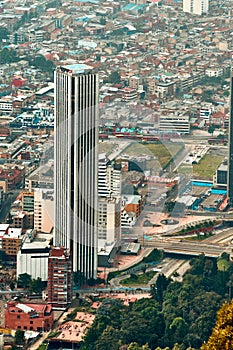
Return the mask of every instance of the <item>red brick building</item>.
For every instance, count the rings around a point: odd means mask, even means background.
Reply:
[[[55,247],[50,251],[50,255],[48,259],[48,303],[52,305],[55,309],[64,309],[68,306],[72,299],[72,267],[71,256],[69,251],[63,247]]]
[[[8,302],[7,307],[5,311],[5,328],[16,330],[19,329],[24,330],[38,331],[36,332],[48,331],[52,328],[54,317],[51,305],[43,304],[28,304],[11,301],[12,302]]]

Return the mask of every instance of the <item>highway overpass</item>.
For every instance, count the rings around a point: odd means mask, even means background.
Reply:
[[[225,252],[232,255],[233,246],[228,245],[212,244],[207,244],[200,242],[184,242],[180,241],[180,242],[169,241],[147,240],[144,239],[143,243],[141,239],[140,242],[144,247],[153,247],[162,250],[166,253],[172,254],[176,254],[182,256],[199,256],[201,253],[208,257],[216,258],[220,256]]]

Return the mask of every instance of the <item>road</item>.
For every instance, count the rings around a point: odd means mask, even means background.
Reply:
[[[180,259],[175,259],[165,258],[159,265],[159,267],[155,266],[148,269],[145,271],[151,271],[155,270],[159,273],[156,273],[154,277],[149,281],[147,285],[153,285],[156,281],[159,275],[159,274],[163,274],[167,277],[171,277],[175,271],[178,271],[186,262],[186,260]],[[117,289],[122,288],[121,281],[125,279],[130,277],[130,274],[126,274],[124,275],[118,276],[109,281],[111,288]],[[185,270],[183,267],[183,273],[186,271],[189,266],[190,265],[186,265],[187,267]],[[141,272],[142,271],[138,272],[141,273]]]
[[[229,254],[232,252],[232,247],[228,245],[224,246],[223,246],[219,244],[214,244],[198,243],[190,241],[191,242],[181,242],[165,241],[147,240],[149,241],[144,241],[144,245],[147,247],[155,247],[155,248],[163,250],[168,253],[172,253],[185,255],[190,256],[190,255],[195,256],[197,256],[201,254],[204,254],[209,257],[217,257],[221,256],[222,253],[225,252]]]
[[[131,144],[132,140],[124,141],[126,140],[119,142],[118,141],[118,146],[117,150],[116,150],[109,155],[108,154],[108,159],[111,161],[115,159],[117,157]],[[119,141],[119,139],[116,140]]]

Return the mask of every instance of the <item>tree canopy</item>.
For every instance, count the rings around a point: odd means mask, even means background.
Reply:
[[[187,349],[216,350],[224,350],[228,347],[215,347],[207,344],[214,344],[211,333],[216,321],[217,312],[224,302],[231,298],[231,293],[233,277],[233,265],[226,253],[218,259],[226,259],[230,265],[227,270],[218,269],[217,259],[211,259],[202,254],[198,257],[190,260],[190,269],[184,276],[182,282],[173,281],[162,274],[158,276],[157,280],[151,290],[152,298],[138,300],[128,306],[123,305],[121,301],[114,299],[105,299],[97,311],[95,321],[86,334],[82,349],[89,350],[111,349],[122,350],[160,350],[183,350]],[[216,332],[222,332],[222,339],[227,331],[233,338],[233,325],[228,325],[227,321],[221,325],[223,329],[212,331],[216,339]],[[233,320],[233,305],[230,304],[229,320]],[[223,308],[225,314],[227,318],[227,309]],[[153,254],[159,254],[156,250]],[[223,310],[219,315],[223,316]]]
[[[220,309],[217,314],[217,319],[215,327],[214,327],[211,335],[207,343],[204,343],[201,348],[201,350],[225,350],[232,349],[233,339],[233,303],[231,302],[232,303],[227,303],[223,305]]]

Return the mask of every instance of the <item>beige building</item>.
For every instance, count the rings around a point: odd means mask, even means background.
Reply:
[[[119,245],[121,237],[121,201],[120,196],[116,198],[99,198],[99,202],[98,229],[98,239],[106,240],[106,243],[111,243],[116,242],[117,247]]]
[[[46,233],[50,233],[54,225],[54,192],[53,190],[43,189],[37,189],[34,193],[34,229],[41,232]]]

